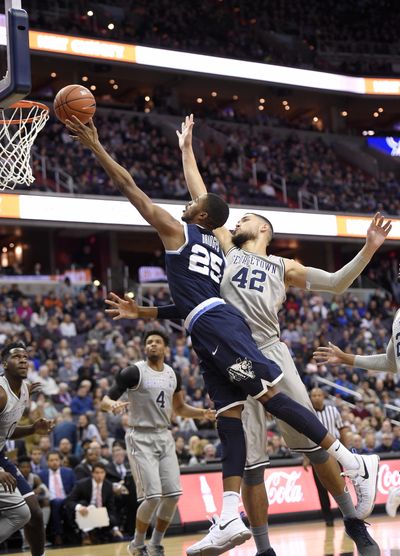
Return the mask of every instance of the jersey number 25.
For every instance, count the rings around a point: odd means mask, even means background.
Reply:
[[[198,244],[193,244],[191,254],[189,260],[189,270],[208,276],[215,282],[219,284],[221,281],[222,274],[221,269],[223,263],[223,259],[213,252],[203,246]]]

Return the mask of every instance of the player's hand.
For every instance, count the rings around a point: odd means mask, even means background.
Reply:
[[[45,435],[49,434],[53,429],[55,425],[55,421],[53,420],[49,420],[42,418],[41,418],[34,422],[33,427],[34,433],[38,434]]]
[[[85,146],[89,148],[96,146],[99,142],[97,130],[94,124],[92,119],[89,120],[88,125],[82,124],[78,118],[73,114],[70,119],[65,119],[65,124],[67,128],[71,133],[71,138],[78,140]]]
[[[374,252],[383,244],[386,238],[392,229],[391,220],[385,221],[384,217],[378,211],[375,215],[368,229],[366,239],[366,246]]]
[[[15,491],[16,487],[16,480],[14,476],[9,473],[4,471],[0,471],[0,483],[4,488],[5,491],[11,493]]]
[[[105,312],[115,320],[126,318],[134,319],[139,318],[139,309],[137,304],[134,299],[125,294],[123,299],[111,291],[107,300],[106,298],[105,303],[111,307],[110,309],[106,309]]]
[[[41,382],[33,382],[28,385],[29,393],[30,396],[35,393],[38,393],[42,391],[42,388],[43,386]]]
[[[115,415],[121,414],[126,412],[129,406],[129,402],[116,401],[112,403],[112,404],[109,411],[110,411]]]
[[[216,419],[216,411],[212,409],[208,408],[209,409],[205,409],[203,418],[211,421],[215,421]]]
[[[192,133],[194,122],[193,114],[190,114],[190,116],[186,116],[185,121],[181,125],[181,133],[179,130],[175,130],[179,140],[179,146],[182,151],[191,148],[192,144]]]
[[[338,347],[330,342],[329,341],[328,347],[319,346],[313,354],[313,356],[316,360],[318,365],[322,365],[327,363],[335,365],[345,363],[346,361],[346,354]]]

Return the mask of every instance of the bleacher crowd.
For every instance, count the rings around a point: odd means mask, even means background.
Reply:
[[[210,406],[210,400],[205,393],[197,358],[185,334],[171,329],[168,322],[122,321],[114,322],[105,317],[102,291],[89,286],[77,292],[67,281],[43,296],[25,297],[17,286],[3,287],[0,293],[0,347],[10,340],[23,339],[29,348],[29,381],[41,383],[42,392],[33,395],[33,401],[24,418],[26,425],[39,417],[57,420],[51,436],[33,436],[17,441],[7,441],[9,456],[19,462],[20,469],[35,485],[49,524],[47,530],[49,540],[55,544],[76,541],[74,528],[68,530],[68,520],[61,526],[69,507],[76,504],[74,485],[84,478],[90,478],[94,464],[103,465],[107,478],[112,484],[112,512],[117,508],[121,518],[112,533],[117,539],[132,533],[136,503],[135,487],[127,463],[124,435],[128,425],[128,415],[112,416],[99,411],[100,400],[108,390],[118,370],[143,357],[142,339],[147,330],[158,328],[168,333],[171,340],[166,361],[181,375],[186,402],[197,406]],[[349,431],[347,435],[348,446],[362,453],[376,452],[400,452],[400,427],[390,421],[397,418],[400,411],[400,379],[387,373],[374,373],[351,368],[317,365],[312,353],[317,346],[331,341],[343,349],[365,354],[383,352],[390,337],[395,305],[385,290],[378,289],[366,301],[353,293],[324,300],[320,295],[289,290],[284,308],[280,313],[281,340],[287,343],[304,383],[310,389],[318,384],[325,390],[329,403],[336,404]],[[179,462],[187,466],[219,461],[220,447],[213,423],[174,417],[173,428]],[[271,457],[291,457],[274,422],[269,420],[266,448]],[[48,485],[49,469],[61,469],[61,476],[70,475],[59,493]],[[168,288],[162,288],[160,294],[153,294],[153,301],[160,304],[169,303]],[[62,498],[56,509],[51,501]],[[89,543],[92,539],[84,535],[82,542]],[[319,382],[320,378],[328,380],[328,384]]]
[[[298,207],[299,192],[307,196],[314,195],[317,200],[319,210],[359,213],[371,213],[381,211],[394,216],[400,214],[400,183],[393,173],[383,173],[376,178],[342,160],[332,147],[320,138],[309,137],[305,139],[292,132],[281,136],[257,126],[215,123],[210,125],[213,132],[201,143],[198,155],[198,164],[209,190],[223,196],[230,204],[243,204],[274,207],[285,206],[281,184],[283,179],[286,183],[288,199],[286,206]],[[152,198],[186,200],[188,195],[183,175],[180,152],[176,140],[168,141],[163,130],[148,119],[132,115],[121,118],[119,112],[98,112],[96,122],[102,142],[107,150],[131,173],[138,185]],[[80,144],[72,139],[63,125],[52,120],[47,126],[46,133],[38,136],[36,149],[52,165],[60,168],[72,177],[76,185],[76,194],[119,195],[117,189],[111,185],[108,178],[95,160]],[[36,189],[50,189],[52,184],[44,182],[39,173],[40,161],[36,159]]]

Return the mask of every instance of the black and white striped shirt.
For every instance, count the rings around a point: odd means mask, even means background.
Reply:
[[[340,438],[340,429],[345,428],[340,414],[338,410],[335,406],[329,405],[325,405],[322,411],[316,410],[317,417],[322,423],[331,435],[332,435],[336,438]]]

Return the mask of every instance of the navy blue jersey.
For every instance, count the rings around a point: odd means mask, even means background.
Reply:
[[[225,265],[225,260],[219,242],[212,232],[195,224],[184,224],[185,242],[179,250],[175,251],[166,250],[166,268],[171,294],[181,318],[185,318],[197,305],[210,298],[220,297],[220,285]]]

